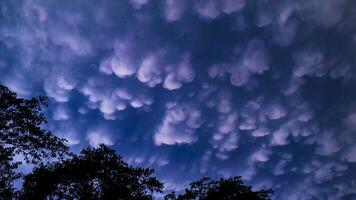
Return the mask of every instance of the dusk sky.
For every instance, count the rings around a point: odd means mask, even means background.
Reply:
[[[164,182],[167,190],[182,190],[190,182],[206,175],[215,178],[241,176],[245,182],[256,189],[271,188],[275,191],[273,199],[303,200],[308,199],[356,199],[356,1],[351,0],[49,0],[0,0],[0,81],[22,97],[47,96],[50,104],[46,112],[48,123],[45,127],[55,134],[68,140],[67,144],[76,152],[89,145],[95,147],[102,143],[114,148],[131,165],[154,168],[157,176]]]

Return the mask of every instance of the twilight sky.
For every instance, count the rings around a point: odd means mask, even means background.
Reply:
[[[88,145],[96,146],[101,142],[116,149],[130,164],[155,168],[157,176],[166,183],[166,189],[180,190],[190,182],[203,176],[219,177],[242,176],[245,181],[256,188],[271,187],[275,190],[274,199],[356,199],[356,4],[354,0],[80,0],[59,0],[55,1],[35,0],[0,0],[0,81],[24,97],[48,95],[50,105],[46,112],[49,122],[46,126],[57,135],[68,139],[68,144],[76,152]]]

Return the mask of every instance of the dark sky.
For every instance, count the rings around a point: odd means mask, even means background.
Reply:
[[[46,112],[49,122],[46,126],[57,135],[68,139],[68,144],[76,152],[89,145],[94,146],[103,143],[114,148],[132,165],[153,167],[158,177],[165,181],[167,190],[180,190],[193,180],[207,175],[215,178],[239,175],[255,188],[271,187],[275,190],[274,199],[356,199],[356,2],[352,0],[129,0],[23,0],[0,0],[0,81],[23,97],[48,95],[50,105]]]

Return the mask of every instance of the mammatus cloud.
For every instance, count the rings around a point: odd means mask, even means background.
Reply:
[[[181,144],[187,143],[188,144],[195,142],[197,139],[195,132],[201,125],[203,123],[200,111],[196,109],[193,105],[186,104],[180,105],[176,103],[167,103],[166,106],[167,109],[161,125],[158,127],[157,131],[154,135],[153,138],[156,145],[160,145],[164,144],[168,145]]]
[[[226,73],[231,73],[230,80],[231,84],[240,87],[246,85],[249,81],[251,76],[255,74],[262,74],[269,69],[269,60],[264,42],[258,39],[253,39],[248,42],[247,47],[241,55],[233,55],[237,57],[240,57],[238,61],[233,63],[223,63],[218,65],[214,65],[210,67],[209,74],[211,78],[215,78],[220,76]]]
[[[90,145],[94,147],[98,147],[100,143],[101,144],[102,144],[110,146],[114,144],[114,143],[109,137],[102,133],[98,132],[90,132],[89,134],[88,132],[87,138],[89,142]]]
[[[67,139],[70,146],[77,151],[88,145],[97,146],[101,143],[115,147],[130,163],[154,167],[160,177],[168,183],[168,189],[181,189],[195,177],[208,176],[214,177],[240,175],[252,185],[260,188],[271,187],[275,190],[274,199],[355,199],[356,184],[353,179],[356,160],[355,143],[356,114],[355,77],[355,5],[352,0],[276,1],[216,0],[200,1],[176,0],[136,0],[93,2],[79,0],[69,4],[65,2],[41,2],[26,0],[15,2],[7,0],[0,2],[0,81],[24,97],[48,95],[50,105],[46,111],[49,121],[48,128],[58,135]]]

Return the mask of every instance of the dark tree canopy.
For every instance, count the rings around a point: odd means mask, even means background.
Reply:
[[[26,176],[21,197],[21,199],[42,199],[58,197],[61,199],[110,199],[135,200],[149,200],[154,199],[153,192],[162,192],[163,184],[156,179],[153,175],[153,170],[145,168],[134,168],[125,163],[119,155],[113,150],[103,145],[98,148],[88,148],[83,150],[80,155],[74,157],[62,162],[57,162],[47,166],[42,166],[34,170],[33,173]]]
[[[13,160],[14,152],[13,154],[13,149],[9,148],[4,148],[4,147],[0,145],[0,199],[11,199],[13,195],[14,191],[12,187],[12,182],[17,179],[21,177],[21,174],[16,172],[15,171],[19,164],[18,162],[12,162]]]
[[[14,171],[20,163],[18,162],[13,162],[15,155],[20,154],[24,157],[25,161],[34,164],[41,162],[45,158],[63,158],[68,152],[68,148],[63,144],[63,140],[55,136],[49,131],[44,130],[41,126],[46,122],[44,114],[42,112],[42,107],[47,106],[45,97],[34,98],[28,99],[18,98],[16,94],[8,89],[6,86],[0,85],[0,167],[0,197],[5,198],[9,198],[13,191],[12,186],[12,182],[22,175]]]
[[[197,200],[195,199],[202,200],[269,200],[272,190],[265,190],[253,191],[251,187],[246,185],[242,182],[241,177],[235,177],[227,179],[221,179],[217,181],[206,177],[198,181],[191,183],[189,188],[187,188],[183,194],[177,196],[174,192],[169,194],[165,196],[165,200]]]

